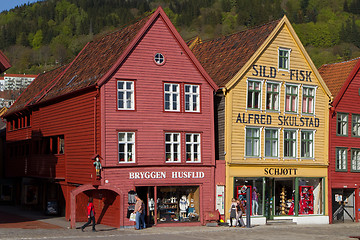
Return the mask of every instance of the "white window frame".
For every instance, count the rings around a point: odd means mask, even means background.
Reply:
[[[349,114],[347,113],[341,112],[337,112],[336,117],[336,135],[339,136],[348,136],[349,124]],[[339,129],[339,124],[341,125],[340,127]],[[339,120],[340,117],[340,122]],[[339,132],[340,130],[340,134]]]
[[[246,104],[246,108],[250,110],[261,110],[262,108],[262,93],[263,81],[259,80],[249,79],[247,81],[247,91]],[[260,91],[259,95],[258,102],[258,108],[249,107],[249,102],[248,104],[249,96],[249,84],[250,82],[254,82],[259,83],[259,89],[260,87],[259,93]],[[253,90],[252,93],[250,94],[253,94]],[[253,95],[252,98],[253,100]]]
[[[261,157],[261,133],[262,128],[260,127],[246,127],[245,130],[245,157],[250,157],[256,158]],[[247,133],[250,129],[254,129],[258,131],[258,135],[259,135],[257,138],[258,142],[256,147],[257,151],[257,154],[253,154],[255,149],[256,148],[253,148],[255,145],[253,141],[255,138],[252,134],[251,138],[252,154],[254,155],[248,155],[247,152],[248,142]]]
[[[117,80],[117,109],[120,110],[134,110],[134,81]],[[121,82],[123,83],[123,87],[121,90],[119,87],[119,83]],[[123,101],[123,107],[120,107],[119,104],[120,100]],[[119,98],[119,94],[122,93],[123,95],[122,99]],[[130,88],[128,88],[128,84],[131,84]],[[130,106],[128,106],[128,102],[130,101]],[[128,94],[130,94],[130,98],[128,98]]]
[[[347,167],[348,163],[347,157],[348,159],[348,153],[347,155],[348,149],[345,147],[336,147],[335,150],[335,170],[338,171],[343,172],[347,172],[348,166]],[[341,159],[339,158],[341,155]]]
[[[118,132],[118,163],[135,163],[135,156],[136,158],[135,149],[135,132]],[[120,156],[120,144],[123,144],[124,146],[124,161],[121,161]],[[124,134],[124,141],[120,140],[120,134]],[[128,138],[131,133],[132,135],[131,140],[128,139]],[[131,151],[128,150],[130,150],[129,146],[131,143]],[[131,157],[130,155],[131,153]],[[130,157],[132,158],[129,158]],[[129,160],[130,159],[132,160]]]
[[[299,105],[299,88],[300,86],[296,84],[285,84],[285,94],[284,99],[285,97],[284,102],[284,112],[287,113],[298,113]],[[296,87],[297,91],[297,93],[295,103],[295,111],[287,111],[286,108],[287,103],[286,99],[288,94],[287,93],[287,87]],[[291,101],[290,99],[290,109],[291,107],[292,99]],[[290,96],[294,95],[291,92]]]
[[[283,132],[283,154],[284,158],[289,159],[293,159],[297,158],[297,149],[298,143],[297,145],[298,139],[298,131],[295,129],[284,129]],[[285,132],[288,132],[286,131],[290,131],[295,133],[295,140],[293,144],[295,145],[293,146],[294,152],[292,156],[285,156],[285,143],[286,139],[285,136]]]
[[[165,161],[166,163],[170,163],[177,162],[175,163],[181,162],[181,134],[179,133],[166,132],[165,135]],[[167,135],[171,136],[169,141],[167,141]],[[167,150],[167,146],[170,146],[170,150],[168,153]],[[175,134],[177,137],[177,141],[175,140],[174,139]],[[174,150],[175,146],[177,149],[177,155],[176,152]]]
[[[278,70],[281,71],[289,71],[290,69],[290,59],[291,49],[287,48],[279,47],[278,50]],[[280,68],[280,52],[283,51],[287,52],[288,56],[287,57],[287,66],[284,68]]]
[[[280,132],[279,130],[281,129],[275,128],[265,128],[264,137],[264,157],[267,158],[277,158],[279,157],[280,143],[279,145],[280,136]],[[267,156],[266,153],[267,155],[266,149],[267,151],[266,142],[267,140],[266,135],[266,131],[269,130],[276,131],[277,136],[276,147],[276,156]],[[269,139],[273,139],[272,137]],[[272,145],[272,143],[269,144]],[[271,147],[272,149],[272,146]]]
[[[351,151],[351,172],[360,172],[360,149],[358,148],[352,148]]]
[[[176,83],[164,83],[164,110],[167,111],[179,112],[180,110],[180,84]],[[169,107],[168,109],[166,104],[167,102],[166,100],[167,96],[169,96]],[[175,91],[173,90],[173,86],[177,86],[177,91]],[[169,90],[167,92],[166,88],[167,84],[169,86]],[[174,101],[175,99],[175,103],[174,105]]]
[[[188,163],[201,162],[201,138],[200,140],[201,135],[198,133],[186,133],[185,136],[185,140],[186,144],[185,149],[186,155],[186,162]],[[195,153],[197,153],[197,158],[195,158]],[[196,135],[197,140],[194,140],[194,139]],[[189,142],[188,140],[188,135],[190,138]],[[188,151],[188,146],[190,149],[190,151]],[[188,153],[190,155],[190,159],[188,155]]]
[[[314,159],[314,152],[315,146],[314,148],[315,142],[315,131],[313,130],[301,130],[300,133],[300,157],[306,159]],[[306,133],[304,132],[311,133],[312,139],[311,138],[311,143],[310,156],[302,156],[303,148],[302,150],[303,144],[302,144],[303,142],[302,133]],[[310,140],[308,139],[306,139],[306,142],[310,142]]]
[[[353,137],[360,137],[360,115],[358,114],[352,114],[351,119],[352,117],[352,126],[351,133]]]
[[[281,96],[280,98],[281,90],[281,83],[277,82],[267,81],[266,84],[265,106],[266,111],[274,111],[272,112],[276,111],[276,112],[280,111],[280,100]],[[268,97],[267,99],[268,91],[268,84],[274,85],[278,85],[278,96],[276,105],[276,109],[267,109],[268,101],[267,103]]]
[[[317,87],[313,86],[303,85],[302,88],[302,93],[301,110],[302,114],[313,115],[315,115],[315,107],[316,97],[316,93]],[[312,107],[313,111],[312,112],[308,112],[308,106],[309,108],[308,99],[307,97],[306,104],[307,112],[303,112],[304,104],[305,89],[312,89],[314,94],[313,96],[313,100]]]
[[[200,85],[190,84],[186,84],[184,85],[184,89],[185,99],[184,97],[185,105],[185,112],[200,112]],[[196,91],[194,91],[194,87],[196,87]],[[187,86],[189,89],[189,91],[187,91]]]

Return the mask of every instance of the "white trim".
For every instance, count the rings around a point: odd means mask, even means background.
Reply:
[[[289,72],[290,70],[290,60],[291,50],[290,48],[278,47],[278,57],[277,55],[278,62],[277,67],[278,71],[285,71]],[[288,53],[288,60],[287,65],[288,63],[288,67],[287,69],[283,68],[279,68],[279,66],[280,50],[283,51],[287,51]]]
[[[117,83],[116,89],[117,87],[117,93],[116,91],[117,97],[116,95],[117,103],[117,110],[134,110],[135,108],[135,103],[134,99],[135,91],[134,84],[135,86],[135,81],[131,80],[117,80],[116,85]],[[121,109],[119,106],[119,92],[122,92],[123,94],[123,98],[121,99],[123,102],[123,106]],[[131,105],[128,109],[127,104],[127,96],[126,96],[129,92],[131,95]],[[123,88],[121,89],[119,89],[119,83],[122,82],[123,84]],[[127,89],[127,83],[131,83],[131,88],[129,89]]]
[[[177,132],[165,132],[165,136],[164,134],[165,140],[164,138],[165,146],[165,162],[168,163],[177,163],[181,162],[181,134]],[[170,152],[171,156],[169,162],[166,158],[166,144],[170,144],[171,145]],[[174,159],[175,155],[174,157],[173,145],[175,144],[179,144],[178,145],[177,151],[178,153],[177,155],[178,159],[176,162]],[[166,136],[167,134],[171,134],[170,138],[171,138],[169,142],[166,141]],[[174,141],[174,135],[178,135],[178,141]]]
[[[274,112],[281,112],[280,101],[281,103],[281,94],[282,82],[277,81],[273,81],[270,80],[266,81],[265,82],[265,95],[264,93],[265,97],[265,111]],[[278,96],[278,110],[274,110],[268,109],[266,108],[267,106],[267,85],[268,83],[273,84],[278,84],[279,88],[278,91],[279,89]]]
[[[185,162],[190,163],[197,163],[201,162],[201,134],[199,133],[185,133],[185,159],[186,158],[187,152],[187,145],[190,144],[191,146],[191,160],[189,161],[186,159],[185,160]],[[194,145],[197,144],[198,146],[198,159],[196,162],[194,159],[194,155],[195,151],[194,150]],[[189,142],[186,141],[186,136],[189,135],[190,135],[191,141]],[[193,139],[196,134],[198,136],[198,140],[197,142],[193,141]]]
[[[261,134],[263,127],[256,126],[258,127],[252,126],[245,126],[245,133],[244,137],[245,137],[244,151],[245,149],[244,154],[244,158],[261,158]],[[258,129],[259,131],[259,138],[258,151],[258,155],[253,156],[249,155],[246,155],[247,151],[246,153],[247,148],[246,150],[247,144],[247,129],[251,129],[249,128],[254,129]]]
[[[246,83],[246,110],[262,111],[263,109],[262,104],[263,88],[263,84],[264,80],[262,78],[262,80],[250,78],[247,78]],[[259,82],[260,84],[260,90],[259,103],[259,107],[258,109],[252,108],[248,108],[248,95],[249,91],[248,86],[249,81],[254,82]]]
[[[118,157],[118,163],[122,164],[127,163],[135,163],[136,161],[136,154],[135,152],[136,148],[135,144],[136,144],[135,132],[125,132],[119,131],[118,134],[118,153],[117,159]],[[119,156],[120,150],[119,146],[120,144],[124,144],[124,157],[125,157],[124,161],[120,161]],[[127,160],[129,152],[128,145],[131,144],[132,144],[132,161],[129,161]],[[119,136],[121,133],[125,134],[124,139],[125,137],[125,141],[120,141]],[[133,139],[132,141],[128,141],[128,134],[133,134],[132,139]]]
[[[306,159],[313,160],[315,159],[315,134],[316,130],[308,129],[301,129],[300,132],[300,158],[304,160]],[[303,132],[312,132],[312,157],[303,157],[301,156],[302,148],[302,143],[301,145],[302,141],[301,134]]]
[[[290,83],[285,83],[284,86],[285,84],[284,95],[284,113],[294,114],[298,114],[299,112],[299,94],[300,84]],[[287,111],[286,110],[286,95],[287,97],[286,91],[286,87],[288,86],[292,86],[297,87],[297,95],[296,106],[296,110],[295,112]]]
[[[200,85],[196,84],[184,84],[184,111],[187,112],[200,112]],[[197,96],[196,102],[197,110],[194,111],[193,109],[193,105],[192,104],[194,96]],[[190,109],[188,110],[186,110],[186,96],[189,95],[189,103]],[[195,85],[197,88],[197,92],[194,93],[192,90]],[[189,86],[190,88],[190,92],[186,92],[186,87]]]
[[[165,82],[164,85],[164,111],[169,112],[180,112],[180,93],[181,95],[180,84],[178,83],[173,83]],[[169,102],[169,108],[171,109],[166,109],[166,94],[169,94],[170,97]],[[176,101],[176,108],[174,111],[173,101],[173,97],[176,93],[177,94]],[[177,90],[175,93],[172,89],[173,86],[177,85]],[[165,86],[168,85],[170,86],[170,90],[168,91],[165,90]]]

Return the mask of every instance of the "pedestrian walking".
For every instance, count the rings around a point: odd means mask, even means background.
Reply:
[[[233,221],[234,217],[236,220],[236,216],[237,208],[236,210],[237,204],[237,203],[235,199],[236,198],[232,198],[232,201],[229,212],[230,214],[230,227],[234,226],[233,225]],[[236,222],[235,225],[234,227],[236,227]]]
[[[88,222],[84,224],[81,228],[82,231],[84,231],[84,229],[92,222],[90,221],[94,222],[92,224],[92,231],[94,232],[96,231],[95,226],[95,211],[93,202],[93,198],[91,197],[90,196],[89,201],[87,206],[87,210]]]
[[[243,213],[245,213],[245,209],[241,201],[239,200],[237,200],[236,211],[237,209],[236,216],[236,224],[239,224],[239,227],[245,227],[245,224],[242,217]]]

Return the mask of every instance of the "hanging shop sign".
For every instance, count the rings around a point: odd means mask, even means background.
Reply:
[[[318,127],[320,126],[320,122],[319,118],[312,117],[308,117],[286,116],[278,116],[275,121],[277,121],[277,124],[281,126],[288,126],[309,127]],[[236,123],[258,124],[267,125],[271,125],[273,122],[273,118],[271,115],[263,114],[255,114],[239,113],[236,120]]]
[[[205,176],[204,172],[200,172],[180,171],[174,171],[170,173],[159,171],[148,171],[146,172],[129,172],[129,179],[165,179],[169,178],[174,179],[197,179],[204,178]]]
[[[252,75],[255,76],[270,78],[276,78],[277,73],[277,69],[274,67],[265,66],[261,65],[253,65],[253,70]],[[289,74],[289,78],[290,80],[303,81],[312,82],[311,76],[312,72],[310,71],[301,70],[295,69],[290,69],[288,72],[283,70],[282,75]]]

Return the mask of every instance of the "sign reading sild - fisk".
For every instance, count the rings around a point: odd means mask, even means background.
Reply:
[[[289,74],[289,78],[290,80],[303,81],[307,81],[312,82],[311,77],[311,71],[299,70],[295,69],[291,69],[288,71],[282,71],[281,73],[284,77],[288,72]],[[257,76],[271,78],[276,78],[277,70],[275,67],[271,67],[259,65],[253,65],[253,70],[254,70],[252,74],[253,76]]]
[[[319,118],[313,117],[308,117],[286,116],[281,116],[281,115],[277,117],[277,121],[278,125],[285,126],[311,127],[318,127],[320,126],[320,122]],[[272,125],[273,119],[271,115],[263,114],[255,114],[239,113],[237,118],[236,123],[260,124]]]

